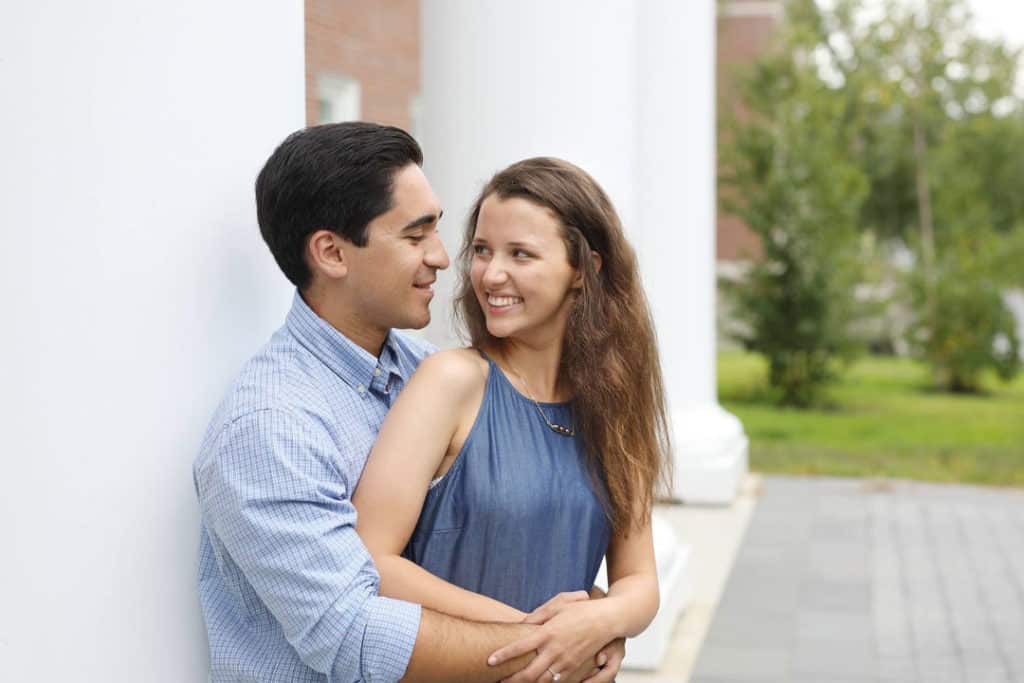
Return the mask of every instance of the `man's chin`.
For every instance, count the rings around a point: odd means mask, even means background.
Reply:
[[[431,316],[428,310],[426,313],[408,317],[399,324],[392,326],[398,329],[413,330],[421,330],[428,326],[431,320]]]

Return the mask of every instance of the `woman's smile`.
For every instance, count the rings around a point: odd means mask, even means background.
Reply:
[[[487,300],[487,308],[489,313],[496,314],[501,314],[509,312],[524,301],[522,297],[505,295],[488,295]]]

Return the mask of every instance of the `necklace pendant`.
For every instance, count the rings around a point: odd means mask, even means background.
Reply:
[[[555,433],[564,436],[571,437],[575,435],[575,430],[560,424],[552,422],[547,416],[537,401],[531,398],[531,399],[536,407],[545,424]]]
[[[542,416],[551,430],[560,435],[570,437],[574,436],[575,432],[573,429],[560,424],[549,421],[542,412]]]

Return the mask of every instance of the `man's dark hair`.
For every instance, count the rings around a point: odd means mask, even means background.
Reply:
[[[399,128],[364,122],[347,122],[310,127],[293,133],[280,144],[261,170],[255,185],[258,222],[262,236],[284,274],[300,290],[310,285],[312,276],[304,255],[309,235],[320,229],[330,230],[359,247],[367,245],[367,224],[392,208],[393,179],[396,172],[410,164],[422,165],[422,152],[417,142],[407,133]]]

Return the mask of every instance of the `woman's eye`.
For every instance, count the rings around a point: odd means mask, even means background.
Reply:
[[[487,248],[482,245],[474,245],[472,248],[474,254],[479,255],[485,255],[487,252]]]
[[[513,251],[513,258],[527,258],[531,257],[531,254],[521,249],[517,249]]]

